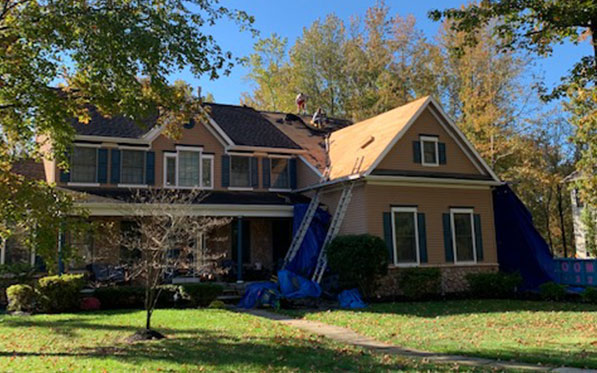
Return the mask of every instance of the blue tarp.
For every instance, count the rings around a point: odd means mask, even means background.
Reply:
[[[316,282],[312,281],[287,270],[282,270],[278,272],[278,282],[282,296],[287,299],[316,298],[321,295],[321,288]]]
[[[315,270],[318,256],[322,245],[326,235],[330,219],[330,215],[326,212],[318,208],[315,213],[309,228],[301,245],[295,257],[283,268],[306,278],[310,278]],[[293,234],[296,234],[308,207],[308,204],[296,204],[294,207]]]
[[[251,309],[260,306],[271,306],[276,308],[279,303],[280,295],[277,284],[273,282],[262,282],[251,284],[246,288],[245,294],[238,304],[239,308]]]
[[[339,304],[341,308],[350,309],[359,309],[367,307],[360,295],[359,291],[355,288],[356,289],[345,290],[338,294],[338,298]]]
[[[543,283],[551,281],[558,281],[555,272],[555,263],[548,245],[534,226],[531,214],[509,186],[505,185],[493,189],[493,199],[498,258],[500,269],[506,272],[519,272],[523,279],[522,290],[535,290]]]

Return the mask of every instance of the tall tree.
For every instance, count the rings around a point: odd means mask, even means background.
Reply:
[[[574,65],[569,74],[562,79],[562,84],[551,93],[550,97],[556,97],[564,95],[571,82],[583,86],[591,82],[594,84],[597,80],[597,3],[591,0],[483,0],[463,8],[455,8],[443,10],[434,10],[429,13],[430,17],[436,20],[444,18],[451,19],[453,30],[464,32],[466,37],[463,41],[463,45],[474,45],[477,41],[477,32],[493,22],[499,21],[493,31],[501,42],[498,46],[500,51],[514,51],[523,49],[544,56],[550,56],[553,52],[553,46],[567,40],[576,45],[588,37],[591,41],[593,54],[584,57]]]

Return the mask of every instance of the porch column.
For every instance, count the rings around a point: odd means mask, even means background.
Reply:
[[[2,238],[0,238],[0,265],[6,264],[5,263],[5,259],[6,243],[6,239]]]
[[[243,256],[243,249],[242,244],[243,240],[242,233],[242,222],[243,220],[241,215],[237,219],[237,275],[237,282],[242,284],[243,280],[242,274]]]
[[[58,236],[58,274],[61,275],[64,273],[64,264],[62,258],[62,253],[65,237],[64,231],[64,227],[61,226],[59,229]]]

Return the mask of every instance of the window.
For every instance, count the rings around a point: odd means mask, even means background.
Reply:
[[[421,153],[422,165],[427,166],[439,166],[438,147],[438,138],[431,136],[420,136],[421,146]]]
[[[419,264],[420,260],[418,236],[417,209],[406,207],[396,207],[392,209],[392,220],[394,247],[394,251],[395,264],[400,265],[415,265]]]
[[[452,236],[454,251],[454,256],[455,262],[476,262],[475,232],[474,231],[473,211],[470,209],[452,209],[450,213],[451,214]]]
[[[251,157],[235,156],[230,156],[230,187],[251,187],[250,161]]]
[[[192,188],[213,188],[213,174],[214,170],[213,163],[214,155],[204,155],[200,150],[179,150],[175,153],[164,153],[164,186],[169,187]]]
[[[285,158],[271,158],[270,163],[271,187],[275,189],[290,189],[290,176],[289,159]]]
[[[202,159],[202,187],[207,188],[212,188],[213,186],[213,156],[209,155],[211,156],[204,156]]]
[[[200,152],[194,151],[178,151],[178,167],[179,165],[178,184],[180,186],[187,187],[200,186]]]
[[[97,182],[97,148],[91,147],[75,147],[73,150],[73,155],[71,159],[71,181],[79,183],[93,183]]]
[[[120,180],[122,184],[144,184],[145,160],[145,151],[135,150],[123,150],[121,157],[121,175]]]

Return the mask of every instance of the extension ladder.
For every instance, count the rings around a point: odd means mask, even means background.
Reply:
[[[302,220],[296,233],[293,237],[290,247],[285,257],[282,269],[285,268],[288,263],[293,260],[297,253],[303,241],[310,226],[316,211],[319,204],[320,195],[318,190],[313,197],[310,202],[306,211],[305,215]]]
[[[344,185],[336,210],[334,214],[319,254],[316,267],[311,280],[320,283],[327,266],[327,256],[325,252],[327,245],[335,238],[339,231],[351,199],[354,182],[349,182]]]

